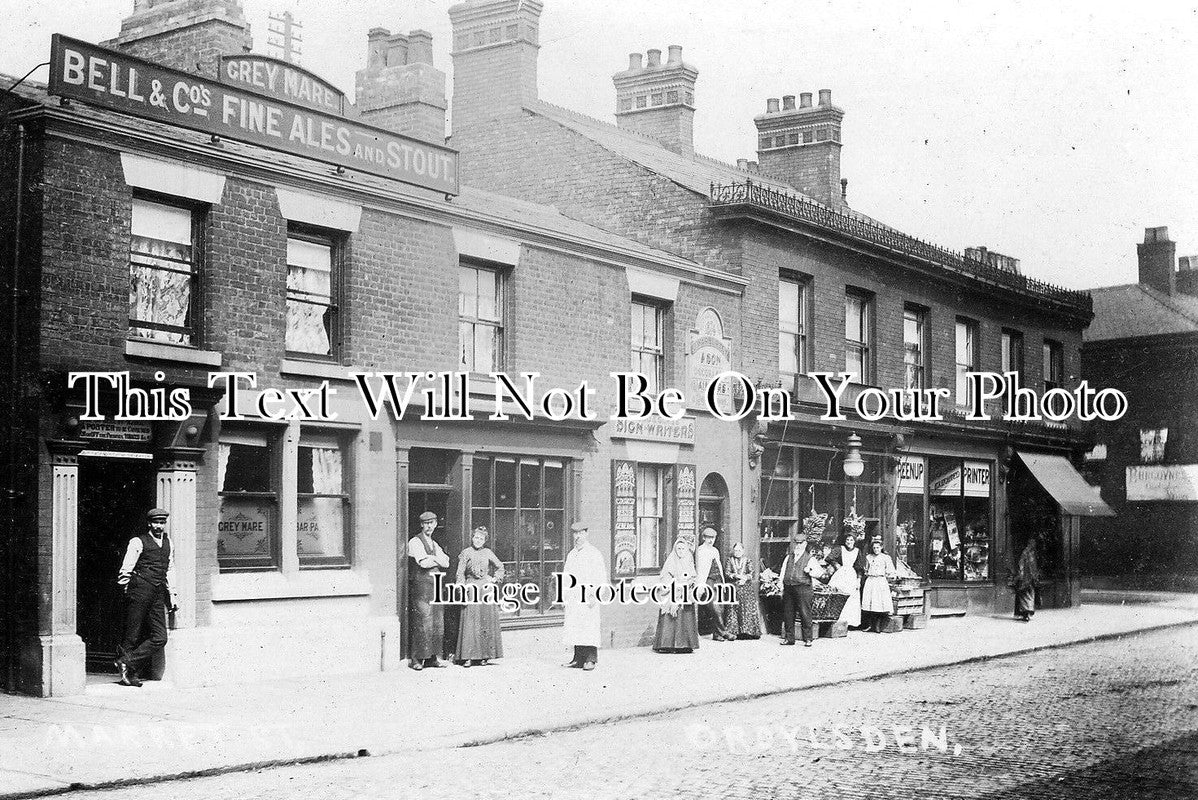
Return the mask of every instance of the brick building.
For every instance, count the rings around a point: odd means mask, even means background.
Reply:
[[[177,684],[212,683],[256,674],[283,675],[393,668],[404,654],[406,543],[416,516],[431,509],[442,519],[437,539],[456,558],[472,525],[487,524],[511,578],[549,585],[568,547],[564,531],[577,519],[589,519],[610,559],[608,491],[617,436],[633,437],[645,451],[668,450],[672,461],[639,490],[658,504],[659,519],[641,521],[642,545],[657,547],[666,529],[696,525],[695,464],[743,460],[738,428],[698,442],[692,422],[619,433],[605,420],[615,399],[611,370],[628,370],[631,320],[640,320],[641,363],[651,369],[671,336],[632,303],[633,291],[682,298],[695,309],[714,308],[711,324],[736,326],[744,279],[562,215],[551,208],[463,187],[441,173],[447,191],[210,131],[193,120],[175,124],[152,111],[121,110],[155,78],[180,89],[174,108],[219,91],[270,125],[266,94],[238,94],[211,81],[222,70],[247,82],[285,70],[294,102],[317,102],[321,120],[383,140],[453,165],[444,144],[445,78],[432,64],[428,34],[371,30],[354,106],[325,89],[319,77],[268,58],[245,59],[250,33],[236,1],[140,0],[109,49],[63,40],[59,68],[79,79],[78,95],[68,102],[26,83],[3,101],[3,193],[3,247],[17,257],[6,277],[5,330],[13,332],[3,374],[10,536],[4,541],[5,688],[46,695],[78,692],[87,674],[112,662],[120,603],[115,577],[126,542],[150,505],[168,507],[180,574],[180,610],[174,617],[164,669]],[[420,421],[421,392],[401,421],[387,411],[373,419],[349,376],[351,372],[473,372],[472,419]],[[101,421],[84,420],[84,386],[69,386],[69,372],[127,372],[132,390],[188,390],[192,412],[180,420],[114,421],[119,394],[101,384]],[[590,382],[597,421],[522,419],[481,374],[538,372],[537,395]],[[336,420],[272,419],[290,397],[256,403],[273,392],[316,390],[325,380],[335,391],[328,401]],[[233,419],[226,384],[207,385],[215,371],[255,373],[256,387],[243,386]],[[547,600],[504,621],[513,630],[561,620]],[[489,420],[498,407],[514,417]]]
[[[935,605],[943,609],[991,608],[1007,603],[1006,574],[1031,530],[1049,533],[1048,561],[1053,580],[1043,595],[1046,604],[1076,604],[1077,514],[1106,512],[1072,466],[1082,442],[1078,429],[1062,425],[969,422],[954,408],[939,422],[827,421],[810,371],[855,372],[850,399],[865,388],[944,387],[959,401],[958,384],[969,370],[1015,370],[1032,389],[1073,388],[1080,378],[1080,337],[1092,314],[1087,294],[1060,289],[1020,274],[1018,260],[976,247],[961,255],[910,237],[850,208],[840,171],[844,110],[833,104],[830,90],[767,99],[765,112],[756,118],[758,157],[729,166],[692,151],[694,109],[703,101],[698,69],[684,60],[681,46],[630,55],[627,68],[614,74],[614,125],[539,100],[537,90],[540,3],[533,0],[472,0],[452,7],[454,76],[451,142],[461,152],[463,180],[506,194],[552,204],[564,213],[745,280],[739,326],[726,327],[738,369],[761,386],[784,385],[799,400],[795,415],[785,422],[743,423],[753,448],[740,473],[739,513],[730,517],[727,541],[743,541],[751,555],[778,564],[787,532],[814,508],[831,514],[834,533],[853,504],[894,551],[930,581]],[[646,294],[641,301],[656,307],[677,333],[692,323],[694,304]],[[841,469],[855,432],[863,440],[863,473],[853,481]],[[677,338],[665,354],[677,377],[688,352]],[[647,621],[629,613],[628,636],[642,634]],[[728,424],[697,414],[700,431]]]
[[[1087,520],[1082,529],[1082,571],[1094,584],[1193,591],[1198,582],[1198,408],[1198,256],[1176,257],[1176,244],[1170,240],[1167,228],[1146,228],[1144,241],[1137,245],[1138,281],[1133,284],[1093,289],[1095,318],[1085,335],[1082,353],[1083,374],[1091,383],[1113,386],[1127,394],[1130,410],[1120,421],[1095,423],[1095,447],[1086,455],[1085,474],[1117,513],[1117,517]]]

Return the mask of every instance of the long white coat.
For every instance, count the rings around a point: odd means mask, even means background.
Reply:
[[[591,603],[583,603],[580,589],[569,590],[565,588],[571,584],[570,577],[574,577],[579,585],[596,586],[607,582],[607,572],[601,553],[594,545],[587,543],[583,547],[570,550],[565,560],[562,580],[565,617],[563,633],[564,644],[568,646],[600,646],[600,604],[590,596]]]

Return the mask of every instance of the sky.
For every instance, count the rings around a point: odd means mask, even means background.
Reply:
[[[730,162],[756,158],[753,116],[765,110],[767,98],[831,88],[834,103],[844,109],[842,164],[850,205],[898,229],[954,250],[980,245],[1021,259],[1023,273],[1073,289],[1135,282],[1136,248],[1146,227],[1167,226],[1181,256],[1198,250],[1198,2],[1006,2],[926,0],[735,0],[542,0],[539,97],[607,121],[615,119],[612,74],[627,67],[629,53],[682,45],[684,61],[698,68],[694,143],[698,152]],[[267,52],[268,14],[290,10],[303,25],[303,65],[353,95],[353,73],[364,65],[367,29],[378,26],[404,32],[418,28],[433,32],[435,65],[452,76],[447,0],[243,0],[257,52]],[[24,0],[0,31],[0,73],[18,76],[48,57],[50,35],[56,31],[94,42],[114,37],[134,0]]]

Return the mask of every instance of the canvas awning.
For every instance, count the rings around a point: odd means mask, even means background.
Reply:
[[[1115,516],[1115,512],[1101,499],[1098,487],[1089,485],[1065,457],[1057,455],[1033,454],[1018,452],[1019,457],[1044,489],[1058,504],[1064,513],[1082,516]]]

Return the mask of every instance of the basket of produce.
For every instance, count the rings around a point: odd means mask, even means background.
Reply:
[[[835,593],[825,588],[822,592],[818,587],[813,593],[812,606],[812,618],[813,622],[837,621],[848,599],[847,595]]]

